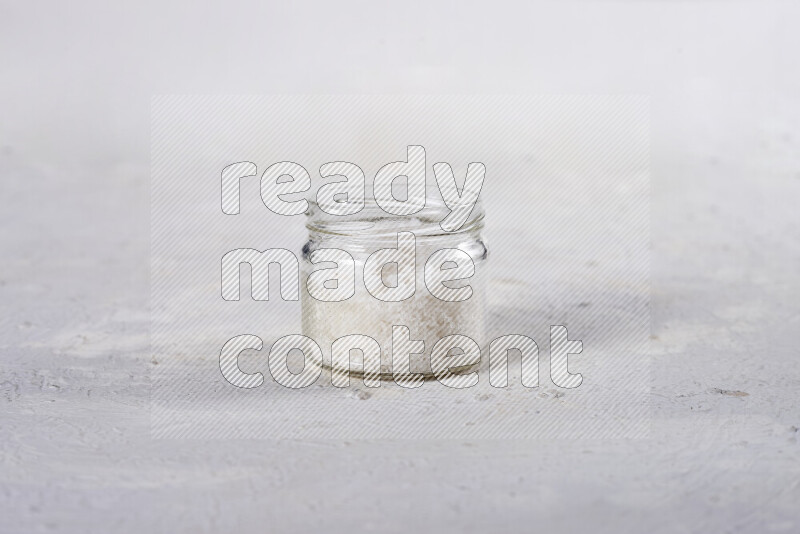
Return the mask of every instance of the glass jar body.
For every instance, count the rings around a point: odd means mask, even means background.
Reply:
[[[432,348],[440,339],[456,333],[473,339],[483,351],[485,343],[487,266],[488,250],[482,235],[482,211],[480,217],[476,217],[458,231],[446,233],[429,219],[408,217],[396,218],[365,214],[359,221],[352,217],[344,221],[328,220],[321,224],[310,215],[308,243],[302,249],[301,280],[308,280],[309,275],[321,267],[311,261],[314,251],[325,249],[345,250],[353,258],[355,286],[351,297],[338,301],[323,301],[313,297],[305,286],[301,293],[303,334],[316,342],[322,350],[324,367],[347,373],[340,360],[332,363],[332,346],[337,339],[353,335],[369,336],[380,345],[380,378],[387,380],[393,377],[392,328],[406,326],[411,339],[424,341],[424,351],[409,354],[411,373],[420,373],[426,378],[433,378],[430,359]],[[379,250],[398,247],[398,232],[414,233],[414,291],[412,296],[397,302],[381,300],[367,290],[364,279],[364,268],[369,256]],[[467,254],[474,264],[474,273],[468,278],[443,283],[451,288],[469,285],[472,290],[468,299],[455,302],[440,300],[427,288],[425,276],[426,263],[433,253],[445,249],[457,249]],[[363,374],[365,369],[377,369],[374,359],[376,355],[363,350],[352,350],[350,354],[349,371],[356,376]],[[398,266],[388,263],[380,275],[387,287],[397,286]],[[454,373],[469,371],[477,367],[477,363],[451,368]],[[440,267],[428,265],[428,269]]]

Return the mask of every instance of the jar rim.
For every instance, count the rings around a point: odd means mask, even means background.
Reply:
[[[393,236],[402,231],[407,231],[423,236],[443,236],[482,230],[485,215],[480,196],[465,222],[457,230],[450,232],[444,230],[439,223],[452,211],[447,206],[436,188],[428,186],[425,205],[419,212],[408,215],[396,215],[386,212],[379,206],[371,193],[366,195],[364,206],[359,212],[347,215],[336,215],[324,211],[315,199],[308,199],[309,207],[306,213],[306,227],[310,232],[351,237],[360,236],[368,237]],[[435,195],[431,194],[433,189]]]

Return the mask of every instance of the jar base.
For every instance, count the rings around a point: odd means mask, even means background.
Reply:
[[[359,379],[363,379],[365,375],[362,369],[353,368],[349,369],[343,368],[335,368],[324,362],[323,369],[329,372],[349,373],[351,378]],[[451,368],[450,371],[453,375],[464,375],[478,370],[480,366],[480,362],[470,365]],[[378,375],[378,379],[383,382],[395,382],[395,376],[390,372],[383,372]],[[412,373],[421,375],[423,381],[432,381],[437,379],[435,374],[431,372],[416,372]]]

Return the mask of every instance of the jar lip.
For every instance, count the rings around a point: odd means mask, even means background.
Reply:
[[[437,191],[435,197],[430,194],[432,188],[428,187],[425,207],[417,213],[406,215],[393,215],[380,209],[372,194],[365,196],[365,205],[359,212],[348,215],[336,215],[323,211],[315,199],[308,199],[309,207],[306,213],[306,227],[310,232],[342,236],[376,238],[383,236],[396,236],[397,232],[408,231],[421,236],[444,236],[474,231],[482,229],[485,215],[481,200],[477,201],[464,224],[458,229],[449,233],[440,227],[440,222],[451,212]]]

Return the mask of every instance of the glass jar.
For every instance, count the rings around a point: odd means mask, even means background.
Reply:
[[[320,269],[322,265],[311,262],[313,252],[324,249],[339,249],[348,253],[354,260],[355,291],[348,299],[332,302],[319,300],[311,296],[306,283],[301,283],[302,319],[303,334],[316,342],[323,351],[323,365],[339,373],[346,373],[339,360],[332,366],[332,345],[337,339],[352,335],[369,336],[380,344],[380,379],[392,380],[392,326],[407,326],[411,340],[424,340],[424,352],[410,354],[410,373],[421,373],[425,379],[433,377],[430,360],[431,350],[439,339],[454,334],[471,337],[485,353],[487,264],[488,251],[481,233],[484,226],[484,211],[479,200],[465,223],[453,233],[444,232],[439,223],[450,211],[441,199],[429,194],[424,209],[414,215],[400,216],[388,214],[378,206],[373,198],[367,197],[365,207],[357,214],[344,216],[327,214],[314,202],[310,200],[307,215],[308,240],[302,251],[301,280],[306,281],[311,273]],[[407,299],[396,302],[386,302],[375,297],[365,288],[364,267],[368,257],[377,250],[398,248],[398,232],[412,232],[415,237],[415,293]],[[426,285],[425,276],[426,263],[431,255],[440,249],[459,249],[471,257],[475,273],[467,279],[445,283],[446,287],[472,286],[472,294],[466,301],[454,302],[441,300],[432,294]],[[365,358],[376,358],[375,354],[360,350],[350,351],[350,374],[361,377],[365,369]],[[383,270],[381,277],[387,287],[397,286],[398,267],[389,263]],[[462,368],[450,368],[454,374],[471,371],[478,367],[476,363]],[[377,369],[377,361],[371,360],[366,369]]]

